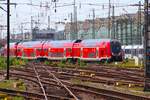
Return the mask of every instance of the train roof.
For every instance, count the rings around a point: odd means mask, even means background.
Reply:
[[[54,47],[63,47],[68,44],[73,43],[73,41],[71,40],[61,40],[57,41],[51,41],[47,42],[47,45]]]
[[[84,40],[81,42],[82,46],[91,46],[89,47],[93,46],[97,46],[101,44],[99,43],[107,42],[111,42],[113,40],[109,39],[88,39]]]
[[[20,42],[19,44],[23,46],[24,47],[29,47],[27,48],[33,47],[37,47],[41,46],[44,42],[45,41],[30,41],[26,42]]]
[[[122,45],[122,49],[139,49],[137,48],[142,49],[145,47],[142,45]]]
[[[14,47],[16,43],[14,41],[13,43],[9,43],[10,48],[13,48]],[[6,48],[7,48],[7,44],[3,47]]]

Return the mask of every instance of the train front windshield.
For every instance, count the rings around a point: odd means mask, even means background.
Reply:
[[[121,52],[121,44],[120,43],[116,41],[112,41],[111,44],[111,50],[113,54],[117,54]]]

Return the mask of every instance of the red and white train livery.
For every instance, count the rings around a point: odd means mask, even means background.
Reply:
[[[86,40],[67,40],[49,41],[34,41],[15,43],[10,43],[10,56],[15,57],[26,59],[40,59],[42,58],[51,60],[74,59],[78,59],[88,61],[94,61],[111,60],[115,61],[118,60],[122,60],[122,51],[120,42],[116,41],[118,40],[104,39],[88,39]],[[6,51],[6,47],[7,47],[6,45],[4,50]],[[5,56],[6,56],[6,52],[5,52]]]

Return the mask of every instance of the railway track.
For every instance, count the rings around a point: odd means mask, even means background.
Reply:
[[[79,80],[92,82],[99,83],[104,83],[110,85],[114,85],[119,82],[123,84],[124,84],[128,85],[133,84],[137,86],[143,86],[144,84],[144,79],[141,75],[141,77],[135,75],[133,76],[128,73],[129,74],[118,73],[115,71],[111,72],[113,71],[107,71],[101,70],[98,72],[93,71],[89,70],[84,70],[78,69],[80,70],[75,69],[63,68],[64,69],[54,67],[50,67],[46,66],[47,70],[52,72],[56,74],[54,75],[58,75],[56,76],[62,79],[70,80],[72,78],[81,79]],[[26,68],[27,72],[33,73],[33,72],[30,68]],[[16,70],[23,72],[25,70],[23,69],[13,69]],[[40,73],[44,76],[45,76],[45,73],[41,71]],[[42,70],[42,67],[38,66],[40,67],[37,68]]]
[[[43,99],[47,100],[48,98],[52,98],[57,97],[58,100],[61,98],[63,98],[66,100],[87,100],[80,95],[83,94],[87,94],[91,95],[88,97],[98,98],[94,100],[99,100],[100,98],[108,99],[118,100],[127,99],[137,100],[137,98],[140,98],[140,100],[146,100],[150,99],[150,98],[142,96],[129,94],[111,90],[107,89],[99,88],[92,87],[79,84],[73,84],[68,81],[72,76],[76,78],[77,78],[77,76],[82,79],[83,76],[83,79],[88,80],[92,79],[93,77],[85,76],[87,75],[82,75],[81,72],[85,71],[91,73],[89,70],[81,70],[80,68],[80,71],[68,69],[67,70],[63,69],[59,69],[51,67],[40,65],[34,64],[30,64],[26,67],[28,68],[20,69],[12,69],[10,73],[13,78],[17,78],[29,81],[35,84],[37,84],[37,87],[41,89],[42,91],[39,91],[39,93]],[[50,87],[54,89],[54,90],[58,88],[61,89],[62,91],[62,88],[66,90],[65,94],[68,94],[62,96],[54,94],[51,94],[49,87]],[[97,80],[95,77],[99,77],[98,76],[95,72],[96,76],[95,74],[94,76],[95,80]],[[111,84],[111,80],[109,78],[107,81],[110,81]],[[57,88],[53,88],[54,87],[58,87]],[[96,71],[91,72],[93,73],[94,72]],[[99,81],[103,81],[101,80],[99,80]],[[104,81],[106,81],[107,80],[103,80]],[[0,91],[2,91],[1,88]],[[69,78],[66,77],[68,76]],[[93,80],[94,83],[94,78]],[[99,75],[101,75],[100,73]],[[141,84],[140,82],[139,84]],[[69,95],[69,99],[68,97]],[[41,84],[43,85],[40,85]],[[38,87],[39,86],[41,87]],[[43,87],[43,90],[42,89]],[[52,95],[49,95],[50,94]]]
[[[133,95],[124,93],[121,93],[119,92],[106,89],[99,89],[92,87],[81,85],[76,85],[66,82],[68,83],[63,82],[68,85],[68,88],[74,91],[81,92],[79,93],[83,92],[81,93],[92,94],[98,96],[102,96],[108,99],[112,98],[110,99],[113,100],[117,100],[115,99],[120,100],[131,99],[132,97],[132,100],[137,100],[138,97],[140,100],[146,100],[150,99],[145,97]],[[48,84],[52,86],[60,86],[56,84],[57,82],[53,80],[55,82],[53,83],[48,82],[51,80],[47,79],[44,79],[46,80],[42,80],[43,85],[44,84]]]
[[[129,79],[128,80],[118,79],[114,78],[113,80],[113,77],[101,76],[91,77],[91,76],[76,74],[71,74],[68,72],[69,73],[64,72],[66,73],[62,72],[55,72],[54,71],[52,72],[56,74],[55,75],[60,79],[65,80],[78,79],[84,81],[92,82],[97,83],[102,83],[110,85],[114,85],[118,82],[120,82],[125,85],[134,84],[136,86],[140,86],[140,87],[144,85],[144,81],[142,82],[133,81]],[[10,72],[13,74],[23,75],[22,74],[22,73],[26,74],[28,77],[28,73],[29,71],[25,73],[24,71],[23,73],[24,70],[21,71],[19,68],[19,72],[18,70],[15,74],[15,72]],[[46,75],[45,72],[40,72],[41,76],[46,77],[47,73]],[[34,73],[31,71],[30,69],[30,73]]]
[[[54,74],[44,66],[42,66],[43,70],[44,68],[46,72],[50,75],[52,75],[55,80],[60,84],[68,91],[71,96],[74,96],[72,97],[76,100],[79,100],[77,96],[75,96],[75,94],[65,85],[61,82],[62,81],[58,79],[55,75],[56,74]]]
[[[38,73],[38,72],[35,66],[33,64],[33,69],[35,73],[39,84],[44,96],[45,100],[48,100],[48,98],[45,90],[41,81],[40,76]]]
[[[38,100],[45,99],[45,95],[44,95],[40,93],[36,93],[24,91],[15,90],[9,89],[0,88],[0,92],[3,93],[7,94],[11,96],[15,96],[24,97],[25,99]],[[59,100],[59,99],[64,100],[70,100],[70,98],[60,96],[52,95],[50,95],[50,94],[46,96],[50,99],[51,98]]]

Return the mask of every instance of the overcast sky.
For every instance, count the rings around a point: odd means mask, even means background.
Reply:
[[[30,29],[30,25],[31,17],[32,15],[37,22],[38,18],[39,15],[39,22],[41,23],[40,28],[46,28],[47,26],[47,16],[50,16],[51,20],[51,27],[54,28],[56,28],[55,27],[54,23],[60,21],[66,21],[63,19],[67,19],[66,22],[71,20],[70,15],[72,12],[73,14],[73,5],[70,5],[73,4],[73,0],[57,0],[57,6],[61,6],[71,4],[69,5],[71,6],[58,7],[56,8],[57,10],[56,14],[54,11],[54,6],[55,4],[50,1],[52,0],[10,0],[12,4],[13,3],[17,3],[17,6],[11,5],[11,30],[15,29],[14,30],[14,33],[20,32],[20,23],[27,23],[22,26],[26,29]],[[96,17],[107,17],[108,15],[108,1],[110,0],[76,0],[76,5],[78,9],[78,20],[83,20],[87,19],[92,18],[92,9],[95,9],[95,13]],[[111,0],[111,3],[114,3],[115,6],[124,6],[122,7],[116,7],[115,10],[115,15],[119,15],[129,13],[134,13],[136,12],[138,7],[125,6],[131,4],[136,4],[140,1],[143,3],[144,0]],[[5,12],[0,9],[0,24],[5,24],[6,26],[6,12]],[[0,4],[4,9],[6,9],[6,5],[4,5]],[[95,6],[88,4],[96,4]],[[44,6],[45,7],[40,7],[40,5]],[[31,1],[33,5],[31,7]],[[0,3],[3,3],[1,0]],[[59,24],[58,28],[60,26]],[[62,30],[62,25],[61,28]],[[103,6],[104,4],[104,8]],[[35,6],[36,5],[38,6]]]

